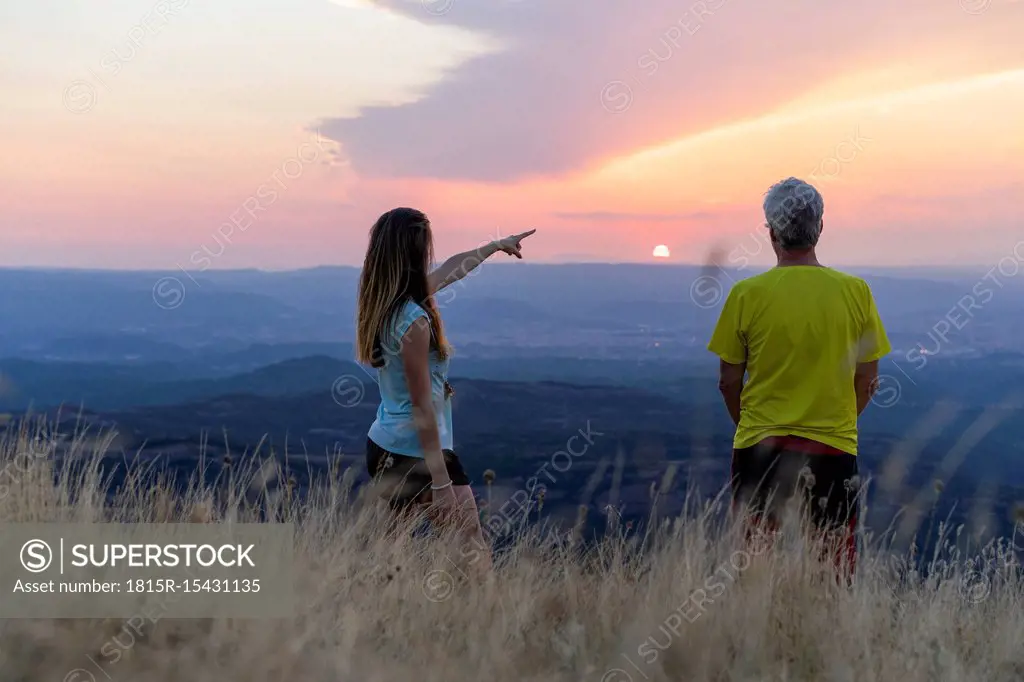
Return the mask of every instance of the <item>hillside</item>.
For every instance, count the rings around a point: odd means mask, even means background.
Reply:
[[[690,390],[689,400],[626,386],[585,386],[556,382],[515,382],[458,378],[454,406],[457,448],[476,482],[487,468],[498,474],[492,494],[500,502],[512,496],[540,471],[547,471],[548,505],[553,514],[570,520],[581,502],[599,510],[612,503],[639,521],[650,502],[649,489],[673,469],[673,480],[661,503],[667,511],[679,511],[686,490],[695,485],[704,494],[715,494],[727,483],[732,428],[724,409]],[[115,453],[106,465],[120,467],[137,457],[171,466],[185,482],[194,474],[204,452],[210,477],[216,477],[226,452],[243,461],[258,452],[285,459],[301,490],[335,460],[352,467],[363,481],[365,435],[379,402],[376,387],[366,376],[320,373],[343,365],[327,358],[280,364],[218,382],[218,394],[175,404],[89,411],[84,422],[118,430]],[[883,530],[904,506],[917,506],[924,514],[1006,530],[1014,503],[1024,500],[1020,459],[1010,455],[1020,435],[1017,411],[1008,407],[985,408],[947,402],[919,404],[906,398],[887,408],[873,406],[865,417],[861,446],[862,474],[882,476],[885,463],[895,456],[905,458],[906,476],[895,489],[876,492],[870,503],[872,525]],[[567,441],[588,426],[595,434],[584,455],[566,458]],[[78,410],[64,409],[65,430],[73,429]],[[181,382],[198,394],[210,387],[206,382]],[[315,391],[300,390],[311,376],[325,388]],[[932,491],[937,478],[944,486],[941,496]],[[578,437],[569,447],[581,449]]]
[[[816,548],[789,526],[777,537],[744,542],[736,528],[716,522],[718,506],[696,497],[685,513],[647,533],[591,513],[560,533],[515,533],[487,572],[478,553],[455,552],[451,536],[422,536],[413,525],[391,526],[335,472],[322,478],[316,495],[299,500],[278,488],[261,498],[270,517],[295,528],[292,546],[277,556],[290,567],[290,593],[268,590],[252,597],[278,618],[230,618],[226,594],[149,595],[112,618],[42,618],[6,620],[0,647],[0,669],[9,680],[79,682],[106,679],[278,682],[283,679],[392,681],[413,678],[427,682],[457,679],[629,682],[642,680],[868,680],[1017,682],[1024,673],[1023,575],[1007,543],[987,545],[966,558],[946,543],[929,561],[927,576],[906,570],[910,557],[893,553],[885,543],[865,533],[857,578],[850,588],[837,584],[833,567],[815,561]],[[138,479],[113,500],[98,481],[52,465],[52,459],[34,458],[18,469],[22,483],[0,498],[0,520],[12,524],[74,518],[84,522],[178,522],[195,529],[223,521],[262,522],[243,495],[225,495],[225,486],[194,486],[186,493]],[[30,439],[13,439],[0,446],[0,466],[9,471],[17,454],[34,446]],[[231,490],[264,490],[263,481],[235,473]],[[590,530],[600,538],[587,548],[579,542]],[[89,465],[89,454],[74,450],[70,458]],[[87,598],[109,602],[112,594],[93,594]],[[209,573],[199,568],[199,584]]]

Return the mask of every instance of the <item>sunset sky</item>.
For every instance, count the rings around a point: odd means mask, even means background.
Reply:
[[[258,267],[267,269],[361,263],[370,225],[382,211],[401,204],[422,209],[433,219],[439,256],[512,232],[538,227],[523,253],[534,261],[651,261],[654,245],[668,245],[672,262],[702,262],[713,249],[730,251],[755,242],[762,231],[761,198],[772,182],[794,174],[815,184],[825,196],[826,220],[819,255],[834,265],[994,265],[1024,239],[1024,0],[682,0],[216,0],[23,0],[0,5],[0,83],[5,94],[0,114],[0,264],[198,270],[196,253],[215,268]]]

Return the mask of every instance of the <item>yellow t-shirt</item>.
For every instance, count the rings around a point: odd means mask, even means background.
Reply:
[[[741,394],[741,419],[734,438],[735,449],[750,447],[767,437],[790,435],[807,438],[857,455],[857,415],[854,376],[857,363],[878,360],[892,351],[868,284],[860,278],[819,266],[784,266],[737,282],[731,289],[707,349],[729,364],[746,364],[747,378]]]

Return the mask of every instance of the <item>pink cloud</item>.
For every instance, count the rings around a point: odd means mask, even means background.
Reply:
[[[386,177],[427,177],[497,181],[573,172],[603,159],[775,108],[847,69],[919,63],[924,52],[946,54],[947,60],[935,78],[972,73],[1024,56],[1010,26],[1024,20],[1024,4],[992,6],[985,14],[969,15],[954,2],[937,6],[934,0],[908,0],[895,5],[885,0],[845,3],[793,0],[784,4],[707,0],[681,4],[670,0],[631,2],[600,0],[582,6],[575,0],[454,2],[446,14],[431,17],[417,0],[382,2],[426,21],[440,21],[490,32],[509,46],[506,51],[470,62],[416,104],[368,109],[358,118],[329,119],[322,130],[342,143],[359,174]]]

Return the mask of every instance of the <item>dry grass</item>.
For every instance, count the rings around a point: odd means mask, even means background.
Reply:
[[[614,534],[586,553],[564,542],[524,534],[500,560],[490,581],[465,581],[440,540],[413,536],[404,529],[388,534],[380,510],[349,495],[350,476],[336,470],[308,500],[292,500],[287,486],[270,502],[274,512],[297,522],[297,605],[294,617],[282,620],[161,620],[136,632],[119,620],[5,620],[0,638],[0,680],[7,682],[121,680],[173,681],[353,680],[463,680],[720,681],[815,680],[905,682],[949,680],[1006,681],[1024,679],[1024,582],[1005,545],[989,545],[973,563],[950,551],[934,561],[928,579],[913,573],[897,582],[891,559],[869,548],[853,589],[838,588],[792,532],[772,551],[742,546],[713,520],[714,503],[694,504],[682,518],[666,520],[641,553],[641,539]],[[251,519],[245,491],[254,480],[258,488],[276,472],[238,472],[230,495],[200,484],[179,493],[140,478],[117,501],[106,503],[93,452],[78,451],[72,459],[87,466],[53,472],[50,458],[33,455],[32,434],[24,432],[2,444],[1,463],[9,489],[0,501],[0,518],[7,522],[91,520],[216,522],[224,517]],[[89,439],[86,447],[103,449],[103,439]]]

